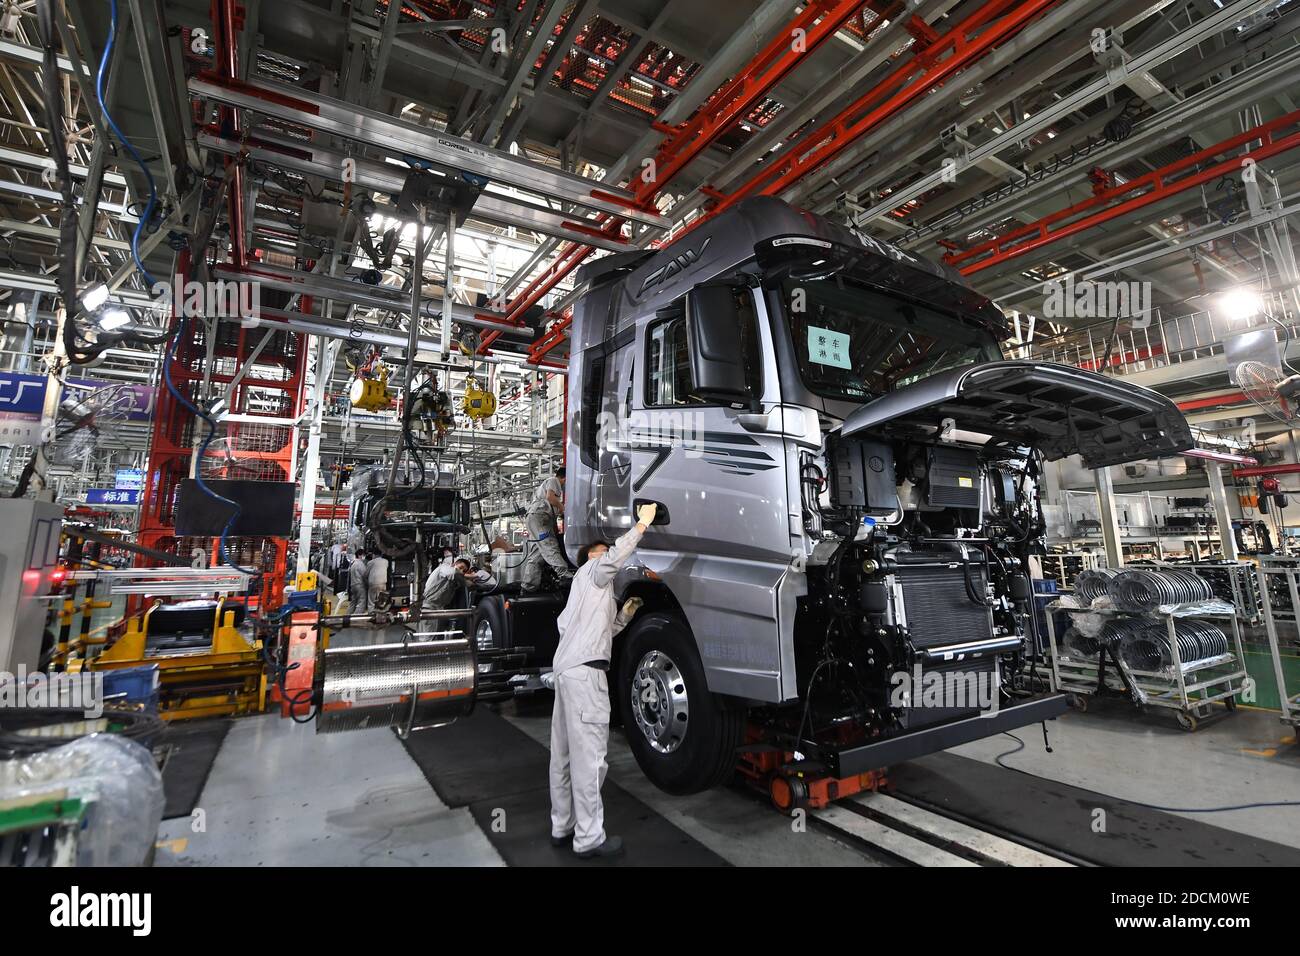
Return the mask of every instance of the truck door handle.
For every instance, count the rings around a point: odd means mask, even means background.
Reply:
[[[642,498],[634,498],[632,506],[633,517],[635,516],[638,509],[642,506],[649,504],[654,504],[657,509],[655,518],[651,526],[666,525],[670,523],[670,516],[668,508],[662,503],[652,499]]]

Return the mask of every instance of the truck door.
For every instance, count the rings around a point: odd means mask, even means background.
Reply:
[[[629,451],[622,445],[633,364],[634,330],[630,328],[612,340],[589,347],[580,356],[580,391],[571,393],[580,467],[570,469],[566,516],[572,526],[566,529],[566,545],[573,547],[596,538],[608,539],[626,529],[630,467]]]
[[[634,355],[635,330],[630,328],[609,343],[606,351],[601,413],[598,424],[599,464],[595,491],[600,537],[611,541],[630,526],[631,449],[626,445],[635,361]]]
[[[694,393],[684,300],[678,299],[639,324],[640,334],[628,425],[624,432],[631,448],[629,481],[626,490],[629,511],[624,526],[631,525],[631,501],[652,498],[669,509],[669,524],[655,530],[655,548],[728,558],[789,560],[785,447],[781,436],[746,426],[755,410],[707,402]],[[780,403],[775,370],[764,371],[772,347],[752,289],[739,287],[734,290],[748,385],[756,405]]]

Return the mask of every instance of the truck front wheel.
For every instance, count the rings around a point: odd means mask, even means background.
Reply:
[[[694,639],[683,621],[672,614],[657,612],[643,615],[631,625],[620,654],[616,691],[629,745],[644,774],[659,788],[674,795],[698,792],[725,782],[734,771],[737,748],[741,745],[744,726],[744,712],[708,690]]]

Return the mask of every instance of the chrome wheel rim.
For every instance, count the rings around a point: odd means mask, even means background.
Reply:
[[[484,618],[478,621],[475,631],[475,642],[478,650],[483,651],[494,649],[494,634],[490,621]]]
[[[652,650],[644,655],[635,669],[631,687],[632,709],[638,727],[652,748],[659,753],[671,753],[679,748],[687,732],[689,721],[689,701],[684,677],[674,661],[662,651]]]

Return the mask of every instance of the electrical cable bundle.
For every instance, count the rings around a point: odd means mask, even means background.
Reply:
[[[1116,652],[1127,665],[1135,670],[1156,671],[1173,666],[1173,655],[1166,626],[1162,623],[1128,619],[1112,622],[1116,638]],[[1224,632],[1215,625],[1204,621],[1186,620],[1175,622],[1175,632],[1180,662],[1186,665],[1227,653],[1228,639]]]
[[[163,727],[163,722],[156,716],[140,711],[105,708],[101,718],[87,718],[82,709],[57,707],[15,708],[7,713],[0,712],[0,759],[7,759],[49,750],[90,734],[106,732],[137,741],[148,748]]]
[[[1110,624],[1098,634],[1090,634],[1076,627],[1070,627],[1064,635],[1062,641],[1067,650],[1084,657],[1096,658],[1104,648],[1113,643],[1118,637],[1109,630]]]
[[[1086,605],[1091,605],[1096,598],[1106,594],[1111,582],[1119,572],[1114,569],[1106,568],[1084,569],[1075,576],[1074,589],[1076,597]]]
[[[1107,592],[1117,608],[1142,612],[1153,611],[1164,605],[1187,604],[1214,600],[1214,593],[1209,583],[1195,574],[1184,570],[1169,568],[1154,569],[1148,568],[1131,568],[1119,572],[1111,582]]]

